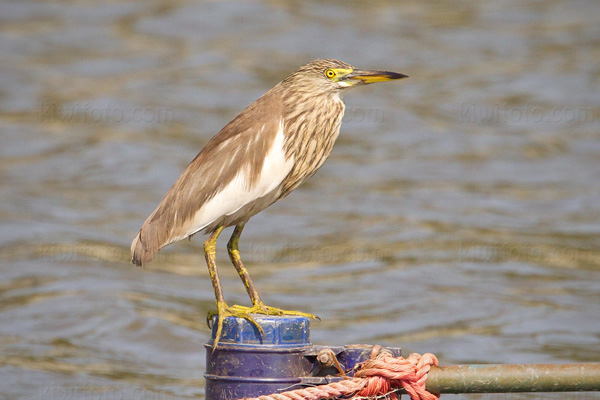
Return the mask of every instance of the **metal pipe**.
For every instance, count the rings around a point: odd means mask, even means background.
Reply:
[[[522,364],[457,365],[432,367],[428,374],[425,388],[432,393],[438,394],[445,393],[497,393],[520,392],[551,392],[574,391],[600,391],[600,363],[582,363],[578,364]]]

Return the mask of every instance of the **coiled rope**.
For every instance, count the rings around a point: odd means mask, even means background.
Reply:
[[[381,350],[381,346],[374,346],[370,359],[362,363],[357,367],[353,378],[342,381],[262,396],[245,400],[309,400],[334,399],[370,400],[379,398],[389,400],[398,400],[398,390],[404,389],[412,400],[435,400],[440,397],[425,390],[425,386],[428,373],[431,367],[439,364],[435,355],[427,353],[422,356],[417,353],[413,353],[407,358],[400,357],[396,358]]]

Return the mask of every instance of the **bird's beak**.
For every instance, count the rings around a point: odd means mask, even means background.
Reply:
[[[399,73],[387,71],[371,70],[357,70],[353,70],[340,80],[352,86],[357,85],[361,85],[379,82],[383,82],[393,80],[406,78],[409,76]]]

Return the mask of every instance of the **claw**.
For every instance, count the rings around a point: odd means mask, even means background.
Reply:
[[[274,315],[282,316],[283,315],[300,316],[321,321],[321,318],[313,314],[290,310],[285,310],[268,306],[261,302],[255,304],[251,307],[249,307],[238,305],[228,306],[224,303],[217,303],[217,311],[210,311],[207,317],[207,321],[212,330],[211,322],[213,316],[218,315],[217,324],[217,330],[214,341],[213,350],[215,350],[221,337],[223,322],[225,318],[230,316],[242,318],[247,320],[256,327],[260,334],[263,340],[265,336],[264,330],[251,314]]]
[[[206,320],[207,326],[210,328],[208,329],[212,329],[212,318],[216,315],[218,315],[218,312],[214,311],[209,311],[207,314]]]

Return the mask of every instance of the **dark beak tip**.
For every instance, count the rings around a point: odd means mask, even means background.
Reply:
[[[380,70],[356,70],[344,77],[344,79],[348,79],[361,82],[358,84],[368,84],[378,82],[388,81],[401,79],[408,78],[408,75],[396,72]]]

